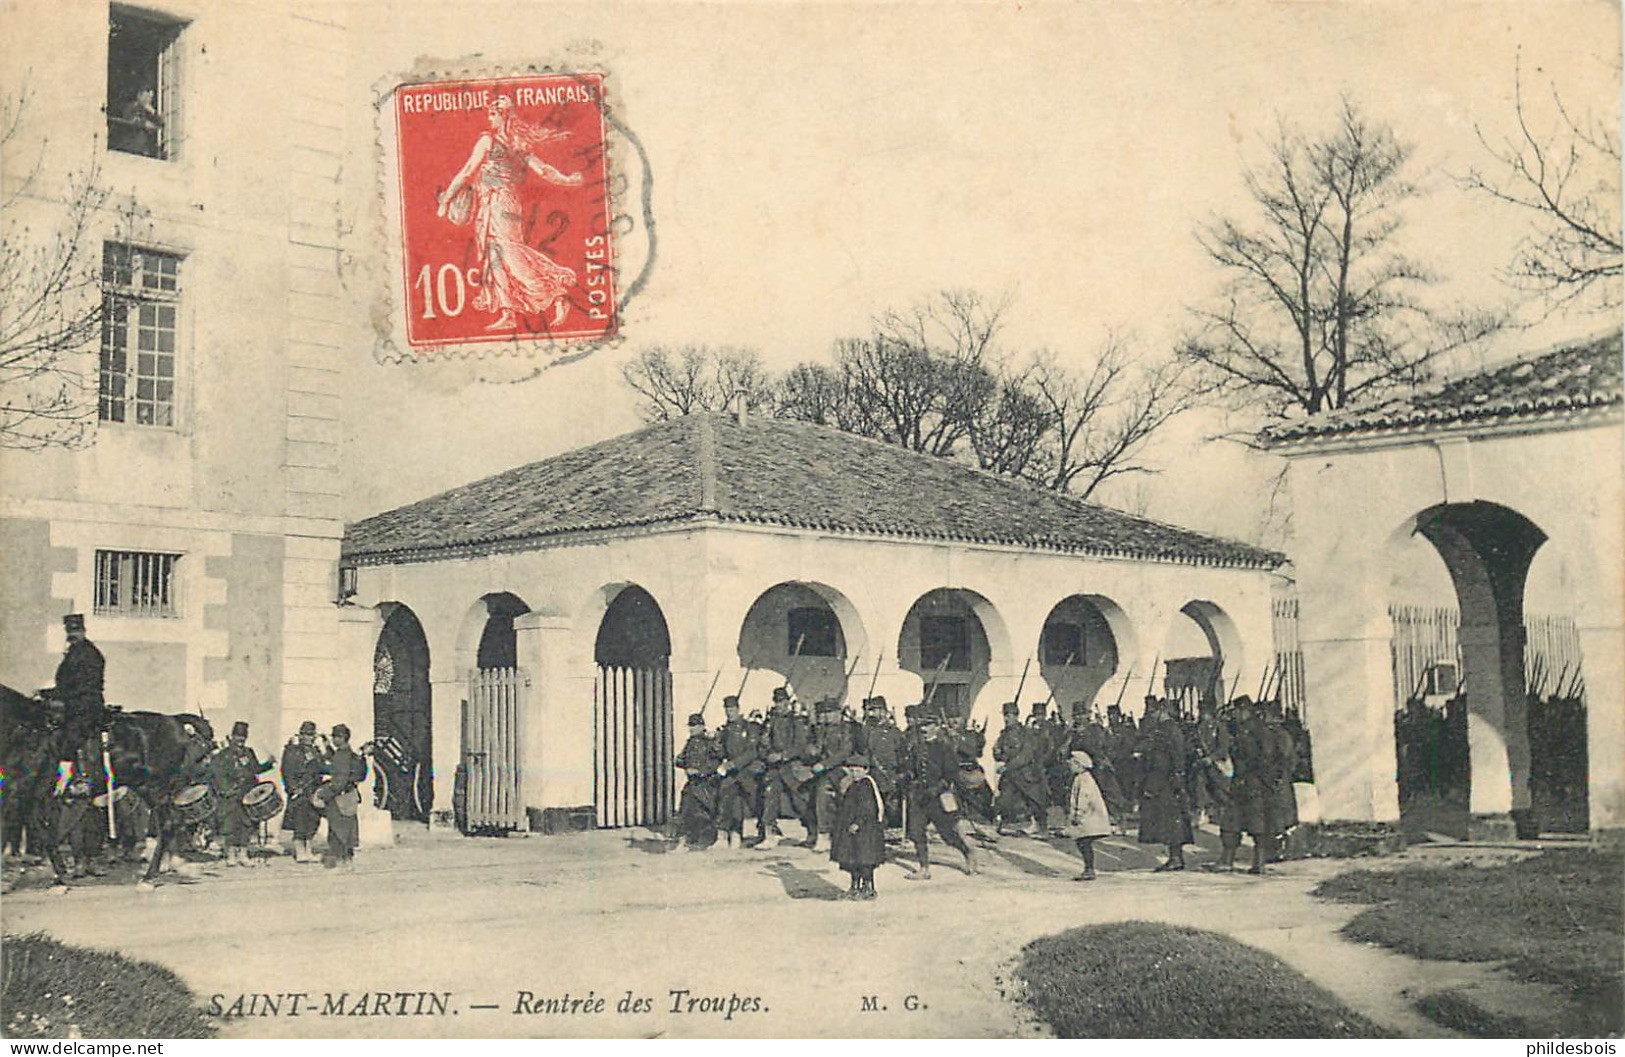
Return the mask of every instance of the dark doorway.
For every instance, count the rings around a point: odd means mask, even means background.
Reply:
[[[422,626],[412,611],[404,605],[386,606],[387,615],[374,652],[374,711],[375,767],[383,780],[379,791],[383,802],[378,804],[398,820],[427,821],[434,802],[432,755],[432,710],[428,645]]]

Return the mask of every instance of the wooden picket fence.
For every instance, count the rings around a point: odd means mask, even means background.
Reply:
[[[594,801],[599,828],[664,825],[671,817],[675,786],[671,673],[666,669],[600,666],[594,690]]]
[[[481,669],[471,674],[463,718],[463,754],[466,773],[467,828],[471,831],[504,831],[528,828],[522,789],[522,769],[528,673],[518,668]]]

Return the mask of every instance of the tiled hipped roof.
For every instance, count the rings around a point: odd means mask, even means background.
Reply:
[[[586,532],[696,521],[750,523],[889,537],[1008,545],[1039,550],[1251,568],[1272,568],[1285,560],[1277,553],[1156,522],[823,426],[765,418],[695,414],[510,470],[348,526],[344,556],[360,563],[426,561]]]
[[[1266,442],[1283,443],[1313,439],[1451,425],[1507,422],[1552,417],[1622,404],[1622,334],[1615,333],[1461,377],[1374,404],[1272,427],[1264,432]]]

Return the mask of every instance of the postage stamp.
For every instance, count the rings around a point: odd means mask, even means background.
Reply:
[[[593,344],[615,336],[619,322],[603,73],[561,72],[478,80],[449,80],[400,86],[392,98],[400,227],[398,332],[413,353],[464,345],[535,340],[558,346]]]

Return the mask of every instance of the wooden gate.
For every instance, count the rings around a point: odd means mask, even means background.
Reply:
[[[524,740],[523,733],[528,673],[518,668],[476,670],[471,676],[463,716],[463,757],[466,776],[466,824],[468,831],[519,830],[527,828],[520,780]]]
[[[671,816],[674,785],[671,675],[669,670],[600,666],[594,693],[594,797],[597,825],[602,828],[663,825]]]

